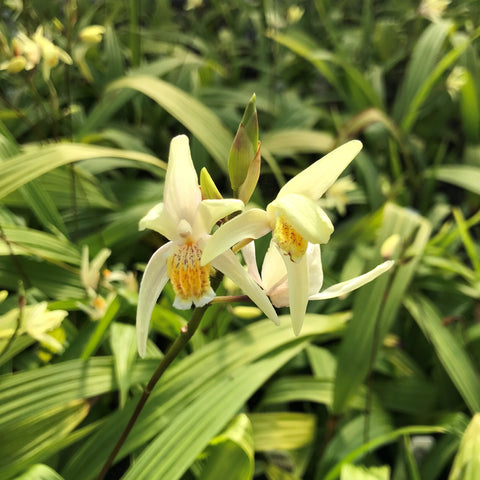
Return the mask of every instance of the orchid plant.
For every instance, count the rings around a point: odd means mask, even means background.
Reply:
[[[320,206],[319,201],[363,147],[360,141],[353,140],[337,148],[301,172],[285,184],[265,210],[254,208],[245,210],[243,200],[222,198],[209,174],[202,174],[203,182],[209,182],[200,188],[190,152],[188,137],[181,135],[172,139],[164,189],[164,201],[153,208],[140,221],[140,229],[152,229],[169,240],[154,253],[147,265],[140,285],[137,315],[137,331],[138,349],[141,356],[145,356],[150,318],[157,299],[169,279],[176,295],[172,306],[178,309],[205,306],[214,300],[215,294],[209,279],[217,270],[228,277],[274,322],[279,323],[274,307],[289,306],[294,334],[300,333],[309,300],[319,300],[342,296],[373,280],[392,267],[393,261],[386,261],[369,272],[320,292],[323,281],[320,245],[328,242],[334,228],[326,212]],[[256,118],[255,97],[252,97],[234,141],[229,160],[230,177],[235,193],[247,202],[251,194],[241,196],[241,192],[252,192],[258,180],[258,173],[251,174],[253,164],[259,161],[258,123]],[[256,266],[254,240],[265,235],[272,231],[272,240],[264,261],[261,276]],[[235,244],[241,248],[247,269],[243,268],[238,258],[231,249]],[[215,192],[214,198],[202,198],[208,195],[209,190]],[[212,230],[217,223],[221,225],[212,235]]]

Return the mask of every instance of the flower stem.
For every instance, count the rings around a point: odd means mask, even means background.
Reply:
[[[145,388],[129,421],[107,459],[95,480],[102,480],[112,465],[117,455],[137,420],[155,385],[165,372],[167,368],[178,355],[188,342],[198,328],[205,312],[209,305],[195,309],[190,320],[186,326],[182,328],[179,336],[170,347],[153,374]]]

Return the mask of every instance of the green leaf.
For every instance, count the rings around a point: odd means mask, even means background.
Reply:
[[[399,438],[405,435],[418,435],[436,433],[442,433],[445,431],[445,427],[433,426],[425,426],[415,425],[417,426],[404,427],[375,437],[374,439],[367,442],[344,457],[335,467],[330,470],[324,478],[324,480],[334,480],[338,477],[344,465],[350,463],[371,451],[395,441]]]
[[[170,462],[164,464],[155,456],[155,462],[162,463],[163,478],[173,479],[171,468],[178,474],[188,468],[193,458],[205,448],[208,443],[231,419],[246,400],[268,377],[269,373],[258,368],[260,360],[272,354],[272,364],[266,363],[273,369],[277,356],[273,352],[283,355],[292,346],[318,335],[325,339],[339,335],[349,314],[337,314],[327,316],[307,315],[301,335],[297,337],[292,336],[290,319],[283,316],[281,326],[277,327],[270,321],[257,322],[208,344],[169,368],[155,389],[117,458],[118,461],[153,438],[162,439],[155,448]],[[137,398],[127,401],[125,408],[111,416],[102,429],[74,453],[62,473],[69,480],[93,478],[97,473],[98,466],[104,462],[110,450],[116,442],[136,404]],[[179,437],[178,429],[190,432],[189,438]],[[194,452],[186,442],[194,442],[199,435]],[[154,461],[155,452],[149,450],[148,456]],[[188,458],[180,460],[186,452],[190,452]],[[208,434],[203,432],[202,428],[208,429]],[[250,367],[252,376],[248,378]],[[196,420],[199,424],[190,424]],[[140,468],[132,471],[137,473]]]
[[[60,475],[47,465],[41,464],[36,464],[31,467],[24,473],[16,478],[15,480],[65,480]]]
[[[454,461],[448,480],[477,480],[480,476],[480,414],[476,414],[472,419],[464,434],[457,454]]]
[[[252,424],[255,449],[257,451],[292,450],[304,447],[309,444],[314,440],[315,428],[315,416],[311,414],[292,412],[269,412],[265,413],[251,413],[248,415]]]
[[[464,345],[460,344],[456,337],[450,333],[448,329],[442,324],[442,320],[437,311],[430,301],[426,298],[416,294],[405,299],[405,304],[410,313],[424,333],[425,336],[431,341],[440,361],[468,407],[472,413],[480,412],[480,383],[478,379],[476,371],[466,351]]]
[[[368,468],[364,467],[358,467],[353,465],[347,464],[342,467],[341,472],[340,480],[390,480],[390,469],[388,466],[378,467],[372,467]]]
[[[5,226],[3,229],[4,234],[10,245],[0,241],[0,255],[9,255],[13,252],[14,255],[37,256],[45,260],[52,262],[63,262],[80,267],[80,252],[76,245],[72,244],[63,236],[49,234],[41,231],[19,226]]]
[[[234,418],[225,431],[213,439],[210,444],[205,453],[207,457],[206,461],[199,478],[201,480],[216,480],[226,478],[233,480],[249,480],[253,477],[254,465],[254,452],[252,432],[252,427],[249,419],[245,414],[241,414]]]
[[[136,330],[134,326],[117,322],[113,322],[110,331],[110,343],[114,358],[115,373],[120,392],[120,407],[123,408],[127,399],[128,393],[130,386],[131,372],[136,356],[137,349],[136,340]]]
[[[212,156],[223,171],[227,173],[227,165],[228,153],[233,140],[233,137],[214,113],[199,101],[173,85],[153,77],[145,75],[127,76],[109,85],[108,90],[112,91],[126,88],[136,90],[151,98],[167,111],[194,134]]]
[[[96,158],[121,158],[135,160],[140,168],[144,162],[164,169],[165,164],[154,157],[144,153],[97,146],[70,143],[55,144],[31,147],[25,153],[21,153],[2,163],[2,176],[0,180],[0,199],[31,181],[56,168],[74,162]]]
[[[0,444],[0,472],[1,478],[8,478],[14,474],[20,472],[35,462],[45,459],[52,453],[56,451],[57,445],[88,415],[89,407],[87,401],[77,400],[70,403],[44,411],[39,415],[31,416],[20,422],[11,423],[2,426],[2,434],[3,440]]]
[[[357,390],[366,377],[372,365],[372,359],[381,344],[382,340],[391,327],[395,319],[405,293],[412,278],[418,262],[430,236],[430,225],[428,221],[412,211],[388,203],[384,210],[382,225],[377,242],[375,259],[371,266],[380,263],[380,249],[385,240],[395,234],[399,235],[400,240],[399,244],[407,261],[398,260],[399,251],[395,256],[397,263],[393,270],[360,289],[355,299],[352,320],[348,325],[338,353],[338,364],[335,382],[334,402],[332,407],[333,411],[339,413],[347,407],[349,399]]]
[[[480,167],[468,165],[443,165],[432,170],[427,171],[427,174],[432,176],[437,179],[444,182],[463,188],[476,194],[480,194]]]

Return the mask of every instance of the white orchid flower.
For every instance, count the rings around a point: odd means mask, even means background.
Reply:
[[[232,213],[243,209],[243,202],[236,199],[218,199],[202,200],[198,179],[191,157],[188,138],[183,135],[172,138],[165,182],[163,203],[158,204],[139,222],[139,229],[149,228],[158,232],[170,240],[156,251],[147,264],[140,286],[137,314],[137,337],[138,349],[141,356],[145,355],[150,318],[157,299],[170,278],[176,296],[173,305],[177,309],[187,309],[193,305],[200,307],[209,303],[216,296],[210,284],[211,265],[234,281],[271,320],[278,324],[278,317],[267,296],[244,269],[232,251],[216,252],[212,261],[201,265],[201,255],[210,236],[210,231],[217,221]]]
[[[219,252],[227,250],[241,240],[258,238],[272,231],[273,240],[280,251],[289,278],[289,302],[293,328],[296,335],[300,332],[307,306],[309,294],[309,271],[306,255],[308,244],[322,244],[327,243],[334,229],[329,217],[317,202],[355,157],[363,147],[359,140],[353,140],[339,147],[314,163],[293,178],[281,188],[275,200],[268,205],[266,211],[255,208],[244,212],[225,224],[216,231],[203,251],[202,264],[210,263]]]
[[[260,276],[255,259],[255,250],[253,242],[245,246],[242,250],[249,272],[258,284],[263,288],[275,307],[284,307],[289,305],[289,280],[286,266],[279,248],[272,240],[263,262]],[[324,300],[343,296],[372,281],[390,269],[395,263],[391,260],[385,261],[366,273],[349,280],[331,286],[320,292],[323,282],[323,271],[321,259],[320,245],[309,243],[305,255],[308,272],[308,300]],[[296,335],[300,333],[301,326],[294,323],[293,327]]]

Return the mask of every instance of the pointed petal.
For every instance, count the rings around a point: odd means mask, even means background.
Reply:
[[[272,240],[266,253],[264,259],[262,266],[261,275],[264,288],[268,292],[274,288],[280,283],[284,281],[286,282],[287,276],[287,270],[284,262],[283,257],[278,248]]]
[[[202,257],[202,265],[209,263],[217,256],[229,249],[238,242],[247,238],[251,238],[256,239],[268,233],[271,229],[268,221],[268,217],[265,211],[258,209],[252,209],[244,212],[226,223],[217,230],[207,242]]]
[[[350,280],[339,283],[332,286],[320,293],[310,296],[310,300],[323,300],[338,297],[346,294],[370,282],[393,267],[394,261],[390,260],[385,262],[384,262],[365,274],[361,275]]]
[[[250,275],[256,282],[258,284],[264,288],[263,285],[258,268],[256,258],[255,247],[255,243],[252,241],[245,246],[241,249],[242,255],[245,261],[248,271]]]
[[[308,302],[308,271],[307,258],[305,255],[297,262],[292,262],[288,256],[283,256],[287,270],[289,289],[289,294],[290,312],[294,334],[298,336],[301,330],[303,324]]]
[[[178,219],[185,219],[192,225],[196,211],[201,200],[201,192],[198,183],[198,178],[192,160],[189,145],[188,136],[181,135],[173,138],[171,142],[164,189],[164,201],[165,207],[169,213],[175,212]]]
[[[193,227],[194,236],[198,237],[205,234],[209,234],[216,222],[234,212],[243,210],[244,206],[243,201],[236,199],[211,199],[207,200],[203,200],[200,204],[197,215],[196,215]]]
[[[173,219],[167,211],[163,203],[159,203],[150,210],[139,222],[139,230],[149,229],[157,232],[169,239],[173,239],[176,235],[177,231],[177,225],[180,219]]]
[[[212,266],[220,271],[230,278],[264,313],[268,318],[278,325],[279,325],[279,320],[274,308],[264,292],[247,273],[238,260],[233,252],[228,250],[214,259],[211,263]]]
[[[270,215],[282,215],[292,225],[294,229],[308,241],[312,243],[321,244],[327,243],[334,229],[333,224],[323,209],[313,200],[303,195],[295,194],[289,194],[276,199],[269,205],[267,210]]]
[[[322,265],[321,256],[320,246],[317,244],[313,244],[309,243],[306,253],[307,257],[309,280],[309,295],[315,294],[319,292],[323,284],[323,269]]]
[[[156,251],[149,261],[147,265],[140,285],[136,319],[137,337],[137,345],[140,356],[143,358],[146,352],[146,345],[148,334],[148,328],[153,309],[160,294],[168,280],[167,267],[166,260],[171,251],[172,246],[172,242],[168,242]]]
[[[298,174],[283,186],[279,192],[277,198],[292,193],[302,194],[314,200],[318,200],[335,181],[360,151],[362,147],[362,143],[357,140],[352,140],[332,151]]]

